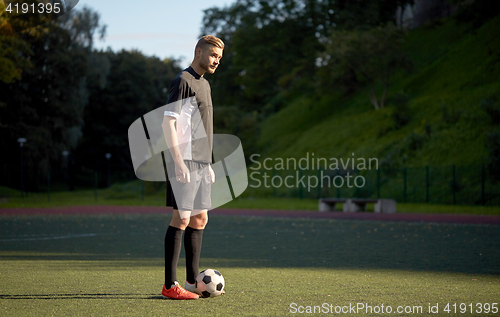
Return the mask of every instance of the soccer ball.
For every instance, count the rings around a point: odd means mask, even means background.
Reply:
[[[218,296],[222,294],[225,284],[224,278],[220,272],[216,270],[212,269],[206,269],[199,273],[199,275],[197,276],[195,285],[198,292],[205,298]]]

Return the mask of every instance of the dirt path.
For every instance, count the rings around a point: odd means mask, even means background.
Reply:
[[[419,214],[409,213],[381,214],[370,212],[347,213],[339,212],[296,211],[280,210],[235,209],[222,209],[209,210],[210,215],[243,216],[274,217],[305,218],[338,219],[355,220],[384,221],[422,222],[431,223],[449,223],[472,224],[479,224],[500,225],[500,216],[472,215],[440,214]],[[165,207],[143,206],[70,206],[68,207],[42,208],[0,208],[0,215],[31,215],[40,214],[44,215],[53,214],[110,214],[137,213],[144,214],[171,213],[173,209]]]

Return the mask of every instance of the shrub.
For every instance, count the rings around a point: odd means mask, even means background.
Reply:
[[[487,140],[486,145],[489,153],[488,160],[488,166],[490,174],[492,181],[496,183],[496,182],[500,181],[500,130],[497,129],[487,134]]]

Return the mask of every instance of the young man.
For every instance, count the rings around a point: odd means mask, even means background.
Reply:
[[[198,267],[201,250],[203,231],[208,221],[207,211],[210,207],[211,183],[215,182],[215,175],[210,165],[212,156],[213,112],[210,87],[208,81],[202,76],[206,73],[213,74],[217,68],[222,57],[224,43],[219,39],[210,35],[206,35],[199,40],[195,48],[195,55],[190,67],[178,74],[171,84],[162,127],[169,150],[167,154],[167,206],[173,206],[173,216],[165,236],[165,282],[162,292],[162,296],[173,299],[198,299],[194,283],[199,271]],[[177,281],[176,269],[181,249],[183,231],[186,259],[186,280],[185,289],[181,287]]]

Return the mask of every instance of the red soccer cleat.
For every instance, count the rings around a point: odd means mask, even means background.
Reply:
[[[165,285],[163,286],[162,295],[165,298],[180,300],[184,300],[197,299],[200,297],[196,294],[188,291],[183,288],[176,282],[175,281],[175,285],[169,289],[166,289]]]

